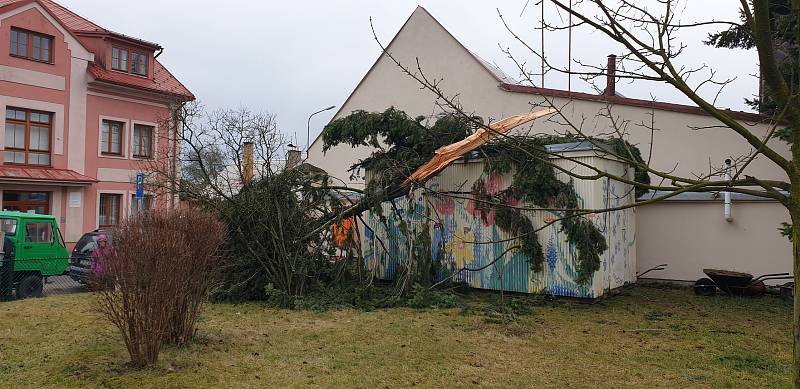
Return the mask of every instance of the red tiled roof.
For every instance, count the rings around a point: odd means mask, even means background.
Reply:
[[[27,183],[32,182],[52,184],[61,184],[88,185],[97,182],[97,180],[71,170],[40,167],[20,167],[16,166],[0,165],[0,181],[23,182]]]
[[[72,11],[51,0],[38,0],[42,5],[50,11],[52,15],[60,21],[69,30],[77,34],[98,34],[96,33],[111,35],[124,40],[129,40],[147,46],[151,46],[155,48],[162,48],[158,44],[112,31],[104,28],[79,15]]]
[[[0,7],[2,7],[20,2],[22,1],[20,0],[0,0]]]
[[[154,59],[153,79],[147,78],[110,71],[95,63],[90,64],[89,72],[95,79],[113,84],[146,90],[151,92],[165,94],[188,100],[194,100],[194,95],[158,61]],[[104,28],[86,19],[51,0],[0,0],[0,8],[8,6],[20,6],[35,1],[41,5],[55,18],[59,20],[66,29],[79,36],[90,36],[94,34],[108,35],[120,39],[126,40],[156,49],[162,48],[157,44],[111,31]]]
[[[613,96],[609,96],[601,94],[593,94],[577,92],[515,84],[501,83],[498,87],[502,90],[509,92],[530,94],[578,100],[591,101],[645,108],[684,113],[702,115],[709,115],[706,111],[697,106],[631,98],[621,96],[617,95]],[[749,122],[768,122],[774,120],[773,117],[762,114],[724,109],[720,109],[734,119]]]
[[[68,29],[74,32],[80,32],[84,31],[89,32],[108,31],[94,23],[82,17],[62,6],[50,0],[38,0],[42,5],[49,9],[58,20]]]
[[[135,76],[119,72],[109,70],[99,64],[93,63],[89,65],[89,72],[95,79],[117,85],[147,90],[153,92],[166,94],[190,100],[195,99],[194,95],[163,66],[158,60],[154,60],[154,79]]]

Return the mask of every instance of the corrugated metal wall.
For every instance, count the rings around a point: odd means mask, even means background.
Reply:
[[[609,249],[602,256],[601,269],[596,272],[591,284],[579,284],[574,281],[577,275],[575,247],[569,243],[557,222],[538,231],[538,238],[544,249],[546,261],[543,272],[533,273],[527,258],[514,250],[502,255],[517,242],[494,224],[494,214],[490,212],[482,217],[469,193],[475,180],[483,177],[488,191],[504,190],[511,182],[511,174],[486,176],[483,172],[483,162],[477,161],[455,163],[426,183],[426,190],[416,190],[411,196],[382,204],[383,216],[368,212],[366,219],[368,225],[362,243],[365,259],[380,278],[393,279],[398,267],[406,264],[411,249],[409,240],[402,231],[410,231],[415,234],[424,229],[430,232],[433,258],[442,262],[442,277],[454,274],[463,268],[477,269],[488,266],[480,271],[462,271],[454,280],[464,282],[476,288],[534,293],[539,292],[562,296],[597,298],[607,290],[635,281],[635,226],[633,209],[587,215],[606,237]],[[600,209],[628,204],[635,200],[631,185],[608,180],[572,180],[583,209]],[[580,174],[592,174],[591,169],[581,163],[633,178],[633,171],[627,172],[623,163],[599,157],[596,151],[568,152],[571,160],[560,158],[553,161],[565,170]],[[557,213],[542,211],[525,211],[538,228],[559,217]],[[571,178],[563,171],[558,177],[567,183]],[[451,196],[436,195],[436,191],[450,193]],[[534,207],[531,203],[518,205]],[[493,265],[487,266],[501,256]]]

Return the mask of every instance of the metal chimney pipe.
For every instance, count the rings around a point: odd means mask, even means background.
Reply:
[[[252,181],[254,177],[254,143],[249,141],[243,143],[243,181],[248,182]]]
[[[724,205],[724,217],[727,222],[733,222],[732,211],[732,205],[731,192],[727,191],[723,191]],[[731,174],[732,164],[732,159],[726,159],[725,162],[726,167],[724,176],[726,180],[730,182],[732,178]]]
[[[616,55],[612,54],[607,56],[607,85],[605,90],[604,95],[609,96],[616,96],[615,87],[615,81],[616,59]]]

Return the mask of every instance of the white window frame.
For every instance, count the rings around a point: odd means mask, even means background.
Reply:
[[[130,151],[129,140],[131,136],[130,133],[132,131],[131,120],[112,116],[99,115],[98,128],[97,154],[99,158],[120,159],[125,160],[130,159]],[[121,141],[122,142],[121,149],[122,155],[119,156],[115,155],[103,154],[102,142],[103,122],[104,120],[120,122],[123,123],[123,135]],[[128,136],[124,133],[130,134]]]
[[[158,149],[158,145],[159,127],[157,123],[145,121],[137,120],[133,119],[131,122],[129,136],[130,141],[128,143],[130,146],[128,152],[130,156],[130,159],[140,161],[152,161],[157,159]],[[133,138],[134,128],[136,124],[143,125],[153,127],[152,154],[150,158],[144,158],[134,157],[133,146]]]
[[[0,96],[0,109],[4,110],[9,107],[14,107],[48,112],[52,113],[51,118],[52,123],[51,142],[51,155],[64,155],[64,137],[65,133],[64,110],[64,106],[60,104],[51,103],[5,96]],[[6,123],[5,114],[0,115],[0,127],[3,131],[0,131],[0,150],[5,150],[5,127]]]
[[[129,191],[123,190],[96,190],[95,206],[94,221],[95,229],[100,228],[99,221],[100,197],[101,194],[110,194],[121,195],[120,214],[120,223],[129,217],[129,212],[130,206],[128,196]]]

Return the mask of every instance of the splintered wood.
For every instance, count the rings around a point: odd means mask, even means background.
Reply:
[[[514,128],[548,115],[555,113],[555,109],[550,108],[525,114],[512,116],[490,124],[489,129],[485,128],[480,128],[473,134],[460,141],[441,147],[435,151],[434,157],[429,161],[420,167],[403,182],[403,186],[407,186],[415,183],[421,183],[440,172],[450,164],[466,153],[476,149],[490,140],[493,136],[504,134]]]

